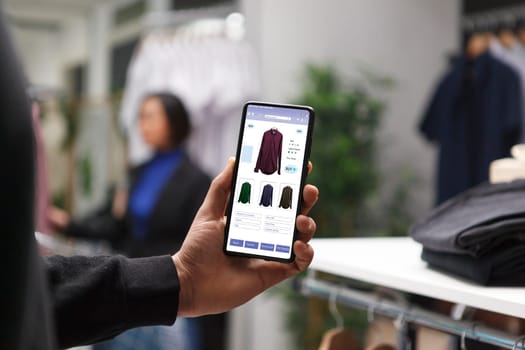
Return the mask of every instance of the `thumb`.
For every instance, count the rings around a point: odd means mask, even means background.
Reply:
[[[223,170],[212,182],[199,212],[199,215],[210,216],[213,218],[220,219],[224,217],[228,198],[231,190],[232,181],[235,158],[229,158],[226,166]]]

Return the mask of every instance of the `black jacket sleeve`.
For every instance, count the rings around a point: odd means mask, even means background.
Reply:
[[[168,325],[174,322],[178,311],[179,281],[175,267],[170,256],[130,259],[120,256],[83,257],[79,256],[71,257],[53,256],[45,259],[47,273],[54,309],[59,347],[68,347],[92,343],[113,337],[125,330],[139,326],[156,325]]]
[[[73,237],[100,240],[106,240],[114,243],[123,238],[126,234],[125,222],[124,218],[115,218],[112,213],[112,208],[115,192],[115,188],[108,188],[108,194],[101,206],[97,208],[83,218],[75,219],[71,220],[70,224],[66,228],[65,233],[69,236]]]

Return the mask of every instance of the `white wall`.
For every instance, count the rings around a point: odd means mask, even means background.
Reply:
[[[240,5],[246,15],[248,36],[260,56],[264,99],[276,101],[291,101],[299,94],[302,68],[306,62],[333,63],[346,76],[355,76],[356,70],[363,62],[376,70],[387,74],[397,81],[397,87],[387,95],[388,105],[380,135],[379,160],[385,187],[392,186],[399,177],[399,170],[404,167],[412,169],[419,181],[413,184],[413,212],[417,217],[431,206],[433,195],[433,176],[435,153],[417,134],[416,127],[430,93],[437,79],[446,67],[447,55],[457,48],[459,36],[460,2],[455,0],[277,0],[243,0]],[[243,349],[242,343],[252,349],[276,349],[290,341],[282,327],[282,307],[272,296],[269,302],[260,298],[237,311],[234,324],[241,328],[236,328],[232,349]]]

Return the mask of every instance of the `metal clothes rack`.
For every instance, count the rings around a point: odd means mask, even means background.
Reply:
[[[508,349],[525,349],[524,337],[518,338],[514,335],[487,327],[478,323],[458,320],[408,304],[382,299],[372,293],[355,290],[330,282],[320,280],[315,277],[315,271],[310,271],[307,277],[301,280],[300,285],[301,293],[308,296],[313,296],[328,300],[333,300],[346,306],[367,311],[371,314],[381,315],[396,320],[398,324],[405,325],[409,324],[422,326],[460,337],[463,345],[466,338]],[[406,349],[407,345],[402,336],[398,339],[398,349]],[[405,328],[399,332],[406,332]]]
[[[421,245],[407,237],[371,237],[369,238],[322,238],[314,239],[310,242],[315,252],[307,278],[303,281],[301,290],[304,294],[336,301],[357,309],[367,310],[369,315],[378,314],[394,319],[398,334],[398,349],[403,350],[410,349],[411,333],[418,324],[450,335],[453,340],[460,340],[464,346],[467,338],[509,349],[525,349],[525,346],[517,336],[462,319],[465,308],[485,310],[525,320],[525,287],[485,287],[429,268],[427,264],[421,260]],[[449,315],[440,314],[432,310],[410,304],[401,298],[382,298],[370,292],[354,290],[353,285],[343,286],[324,278],[325,274],[383,288],[387,291],[401,296],[405,293],[445,301],[455,305],[455,310]]]
[[[238,11],[238,7],[234,4],[227,5],[220,5],[203,7],[199,8],[147,13],[143,19],[143,28],[146,32],[156,30],[170,28],[175,28],[198,20],[207,19],[216,19],[218,18],[223,19],[232,13]]]
[[[462,16],[462,28],[465,30],[469,30],[476,29],[479,27],[487,28],[485,27],[496,24],[501,21],[515,21],[521,18],[525,17],[525,5],[515,6],[507,7],[499,9],[480,12]]]

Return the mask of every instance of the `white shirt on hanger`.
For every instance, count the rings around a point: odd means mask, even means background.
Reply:
[[[137,123],[137,118],[141,103],[147,94],[162,91],[167,91],[177,95],[182,99],[190,115],[193,129],[188,144],[189,153],[195,161],[212,175],[217,174],[222,168],[227,157],[234,154],[242,107],[245,102],[256,97],[259,91],[259,77],[256,57],[250,46],[244,42],[235,41],[222,37],[193,38],[188,36],[160,34],[156,33],[145,38],[130,63],[120,114],[122,124],[129,136],[129,155],[131,164],[138,164],[148,159],[151,152],[142,140]]]

